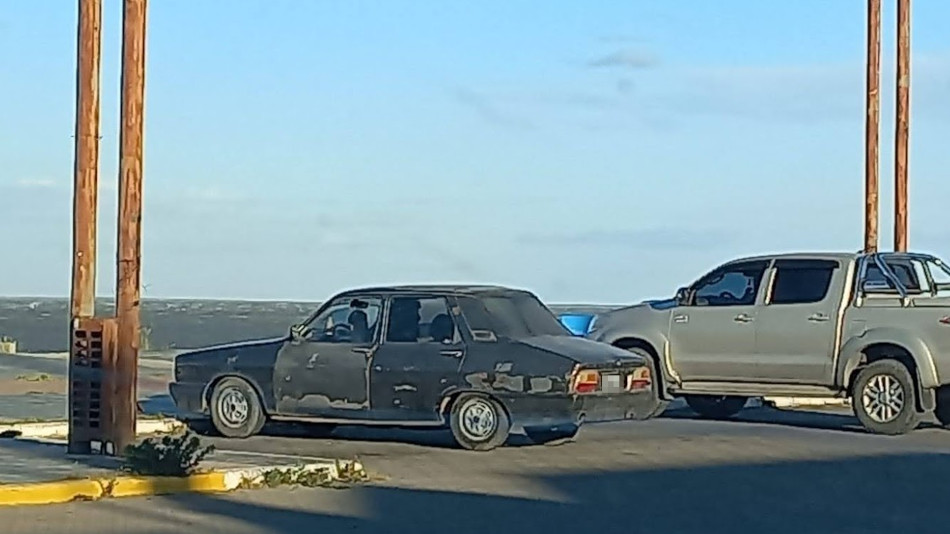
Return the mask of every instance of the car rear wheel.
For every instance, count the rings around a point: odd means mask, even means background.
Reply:
[[[855,381],[852,396],[852,404],[856,415],[864,427],[872,433],[888,435],[897,435],[906,433],[916,428],[919,421],[916,405],[916,390],[913,378],[905,365],[895,360],[882,360],[870,364],[860,371]]]
[[[663,387],[662,376],[659,374],[657,362],[648,352],[640,348],[634,347],[626,350],[643,358],[649,363],[652,383],[650,392],[641,395],[645,398],[643,407],[639,406],[633,413],[630,419],[637,420],[647,420],[661,415],[669,405],[669,401],[665,400],[661,398],[661,391]]]
[[[257,393],[249,383],[242,379],[234,377],[227,377],[218,382],[214,388],[210,402],[210,410],[212,422],[218,433],[225,437],[232,438],[246,438],[256,434],[263,428],[266,418]]]
[[[510,430],[510,421],[503,407],[495,400],[485,395],[474,393],[466,393],[459,396],[453,404],[450,415],[450,428],[457,443],[465,449],[477,451],[488,451],[504,444],[508,437]]]
[[[728,396],[690,395],[685,397],[686,404],[700,416],[711,419],[725,419],[734,416],[744,408],[748,399],[744,397]]]

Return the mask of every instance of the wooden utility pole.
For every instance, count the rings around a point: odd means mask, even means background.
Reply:
[[[140,330],[141,230],[142,207],[146,22],[147,0],[123,0],[122,40],[120,159],[117,256],[116,316],[118,321],[116,351],[116,365],[117,379],[114,383],[114,402],[115,448],[119,453],[128,445],[134,443],[136,418],[136,388]]]
[[[100,107],[101,0],[78,0],[75,128],[74,141],[73,227],[72,234],[72,268],[70,298],[70,344],[72,337],[73,320],[80,317],[92,317],[95,311],[97,240],[97,221]],[[69,439],[70,453],[84,452],[76,448],[75,440]],[[69,405],[73,405],[73,390],[69,389]],[[74,377],[70,366],[70,384]]]
[[[881,32],[881,0],[868,0],[867,30],[866,98],[865,149],[865,196],[864,251],[870,253],[878,251],[879,236],[879,162],[880,100]]]
[[[101,0],[79,0],[77,52],[76,110],[74,141],[73,234],[73,253],[70,316],[91,317],[94,313],[94,305],[96,274],[96,254],[100,111]]]
[[[894,250],[899,251],[906,251],[908,246],[908,185],[909,141],[911,57],[911,39],[910,34],[911,4],[910,0],[898,0],[897,13],[897,55],[895,149],[895,200],[894,223]]]

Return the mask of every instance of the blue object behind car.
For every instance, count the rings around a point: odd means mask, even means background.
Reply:
[[[567,313],[559,315],[559,319],[564,326],[573,334],[577,336],[586,336],[594,319],[597,314],[583,313]]]

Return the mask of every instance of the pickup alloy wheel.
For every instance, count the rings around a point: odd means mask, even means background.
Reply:
[[[453,404],[451,410],[449,423],[453,436],[459,445],[466,449],[478,451],[485,451],[493,449],[504,444],[508,437],[510,429],[510,422],[504,409],[497,401],[485,395],[473,393],[466,393],[459,396]]]
[[[916,406],[916,391],[913,379],[907,367],[897,360],[881,360],[867,366],[857,375],[852,395],[852,402],[856,415],[864,427],[873,433],[889,435],[903,434],[914,429],[919,421]]]

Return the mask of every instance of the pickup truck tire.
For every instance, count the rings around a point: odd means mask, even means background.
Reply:
[[[744,397],[730,396],[690,395],[686,395],[685,400],[688,406],[694,411],[702,417],[712,419],[725,419],[734,416],[744,408],[747,403],[748,399]]]
[[[644,408],[636,410],[631,418],[633,420],[647,420],[657,417],[663,413],[668,406],[670,402],[661,398],[660,393],[663,386],[663,381],[662,376],[659,372],[656,360],[646,351],[640,348],[633,347],[626,350],[643,358],[649,363],[652,382],[652,387],[650,393],[645,395]]]
[[[510,430],[510,421],[506,412],[499,402],[492,398],[478,393],[462,393],[452,405],[449,421],[449,425],[456,442],[465,449],[476,451],[488,451],[503,445],[507,440]]]
[[[950,428],[950,387],[946,386],[937,391],[936,406],[934,411],[934,415],[941,425],[947,428]]]
[[[852,394],[852,403],[856,416],[865,428],[873,433],[887,435],[897,435],[904,434],[916,428],[919,421],[916,405],[916,387],[911,373],[904,364],[896,360],[881,360],[872,363],[863,368],[856,378]]]

